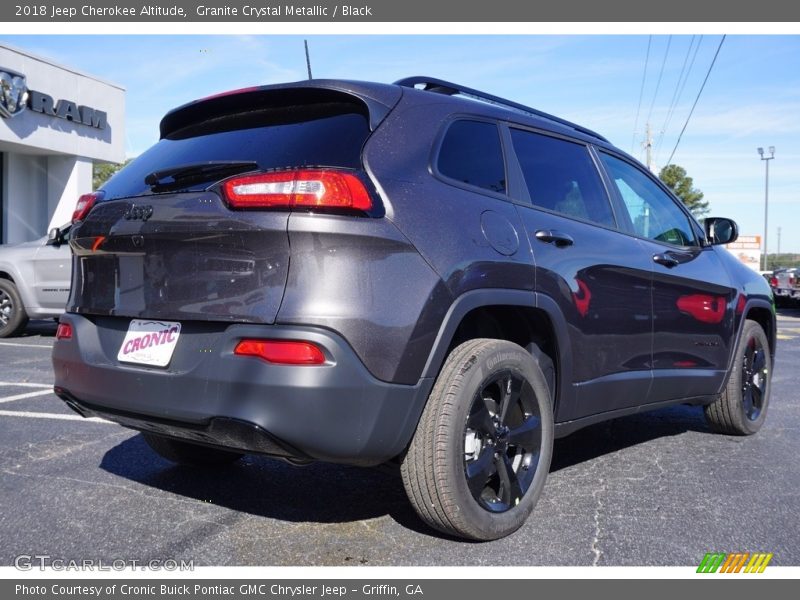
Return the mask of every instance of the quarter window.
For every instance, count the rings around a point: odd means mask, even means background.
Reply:
[[[440,149],[437,165],[438,171],[443,175],[461,182],[495,192],[504,194],[506,190],[505,171],[499,133],[495,124],[477,121],[462,120],[452,123],[448,128]]]
[[[642,237],[681,246],[696,245],[696,239],[688,217],[678,206],[675,201],[644,173],[629,163],[605,153],[600,153],[601,159],[619,192],[636,234]]]
[[[519,161],[532,202],[536,206],[572,217],[590,221],[609,227],[615,227],[614,216],[599,174],[586,146],[552,137],[526,131],[513,129],[511,133],[514,149]]]

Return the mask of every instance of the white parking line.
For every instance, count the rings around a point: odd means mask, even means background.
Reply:
[[[26,344],[10,342],[0,342],[0,346],[26,347],[27,348],[41,348],[52,349],[52,346],[48,345],[34,344]]]
[[[53,388],[52,384],[44,384],[21,382],[8,382],[0,381],[0,386],[30,387],[33,388]]]
[[[97,417],[93,417],[85,418],[77,415],[49,413],[44,413],[21,411],[14,411],[0,410],[0,416],[12,416],[30,418],[39,418],[65,420],[72,420],[88,422],[104,423],[113,424],[113,422]]]
[[[4,397],[0,397],[0,404],[10,402],[17,400],[52,394],[52,389],[48,389],[46,390],[42,390],[20,394]]]

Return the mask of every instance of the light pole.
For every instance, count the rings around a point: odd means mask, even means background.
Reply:
[[[766,161],[765,195],[764,228],[764,260],[762,269],[767,272],[767,263],[768,259],[767,246],[768,220],[768,202],[769,180],[769,161],[774,159],[775,147],[771,145],[768,149],[770,153],[770,156],[764,156],[764,150],[762,147],[756,148],[762,161]]]

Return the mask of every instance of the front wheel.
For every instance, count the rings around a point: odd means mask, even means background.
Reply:
[[[503,340],[477,339],[462,343],[449,355],[435,384],[401,467],[403,481],[410,500],[421,518],[434,528],[446,533],[475,540],[492,540],[508,535],[520,528],[532,511],[542,491],[549,468],[553,442],[553,417],[548,384],[539,363],[550,360],[543,354],[534,355],[517,345]]]
[[[12,337],[21,333],[26,328],[28,321],[28,317],[17,289],[14,283],[5,279],[0,279],[0,338]]]
[[[730,435],[753,435],[763,426],[770,398],[772,358],[767,337],[760,324],[752,320],[746,320],[727,387],[713,403],[705,407],[705,417],[714,431]]]

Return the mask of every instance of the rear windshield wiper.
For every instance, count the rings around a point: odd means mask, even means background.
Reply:
[[[258,164],[254,161],[206,161],[206,162],[187,164],[168,168],[152,172],[146,176],[144,182],[155,190],[186,186],[190,184],[213,180],[217,178],[258,169]]]

